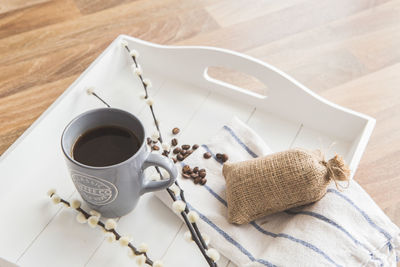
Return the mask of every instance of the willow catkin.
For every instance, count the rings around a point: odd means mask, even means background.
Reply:
[[[223,167],[223,172],[226,182],[226,191],[228,207],[228,220],[230,223],[241,224],[247,223],[264,216],[277,212],[314,202],[322,198],[326,194],[327,187],[331,180],[338,181],[345,181],[349,179],[350,172],[348,168],[341,157],[337,155],[328,161],[325,161],[321,151],[308,151],[304,149],[292,149],[289,150],[254,159],[247,161],[235,163],[225,163]]]

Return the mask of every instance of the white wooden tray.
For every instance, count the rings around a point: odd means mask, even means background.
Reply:
[[[166,139],[171,128],[177,126],[183,130],[179,139],[189,143],[203,143],[234,115],[245,121],[262,136],[275,152],[294,146],[313,148],[325,147],[334,141],[338,144],[330,151],[343,154],[354,174],[375,123],[375,119],[331,103],[318,96],[282,72],[263,62],[245,55],[222,49],[206,47],[177,47],[157,45],[127,36],[119,36],[57,100],[0,158],[0,257],[24,266],[132,266],[132,262],[126,255],[126,251],[117,245],[104,242],[101,231],[76,223],[74,211],[52,205],[46,195],[47,189],[56,187],[60,195],[66,198],[78,197],[67,172],[60,147],[60,136],[65,125],[75,116],[87,110],[103,106],[98,100],[86,94],[86,88],[93,86],[97,92],[113,106],[127,110],[141,118],[149,134],[153,131],[154,127],[149,111],[139,96],[143,91],[138,79],[131,72],[130,66],[132,62],[120,43],[122,39],[127,40],[130,48],[140,52],[139,62],[143,66],[144,76],[154,82],[150,92],[154,97],[156,110]],[[146,194],[132,213],[120,219],[119,230],[123,233],[131,233],[135,242],[145,242],[149,244],[151,258],[156,259],[162,258],[167,266],[205,266],[205,262],[196,247],[183,241],[183,234],[186,230],[181,221],[151,194]],[[267,85],[269,89],[265,97],[208,77],[207,70],[209,66],[229,67],[254,76]],[[230,264],[227,259],[222,259],[219,265],[226,266]]]

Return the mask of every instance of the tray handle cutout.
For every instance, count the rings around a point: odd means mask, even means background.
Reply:
[[[247,73],[230,68],[226,67],[218,66],[210,66],[205,69],[204,77],[207,81],[215,83],[247,94],[251,94],[251,95],[261,99],[265,99],[268,94],[268,87],[256,77]]]

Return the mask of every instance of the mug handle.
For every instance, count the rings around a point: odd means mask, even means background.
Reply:
[[[177,169],[172,160],[158,154],[153,153],[149,153],[147,158],[144,162],[142,166],[142,170],[143,170],[151,166],[156,166],[164,168],[169,174],[169,179],[158,181],[147,181],[143,178],[142,184],[142,188],[140,194],[142,194],[158,190],[164,189],[172,185],[175,181],[177,177],[178,173]]]

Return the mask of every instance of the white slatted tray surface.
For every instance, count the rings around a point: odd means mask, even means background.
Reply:
[[[80,77],[10,148],[0,159],[0,256],[21,266],[131,266],[135,264],[127,257],[125,250],[115,244],[106,243],[101,231],[75,222],[75,211],[51,204],[46,195],[48,188],[56,188],[62,197],[70,199],[78,196],[66,168],[60,146],[60,137],[63,129],[72,118],[87,110],[103,106],[98,100],[86,94],[86,88],[92,86],[111,106],[127,110],[142,119],[148,134],[154,131],[154,124],[148,108],[138,95],[144,92],[138,80],[131,72],[130,66],[132,61],[119,43],[123,38],[129,42],[129,47],[140,52],[139,62],[143,67],[145,77],[151,79],[153,86],[149,91],[155,100],[155,111],[160,121],[164,139],[171,140],[170,130],[176,126],[182,129],[179,139],[181,143],[204,143],[235,115],[246,122],[261,135],[274,151],[284,150],[294,146],[310,148],[327,147],[332,141],[338,143],[328,156],[336,152],[344,155],[354,173],[374,125],[372,118],[337,106],[317,96],[289,77],[265,63],[241,54],[221,49],[201,47],[169,47],[157,45],[126,36],[119,36]],[[150,248],[149,255],[154,259],[162,259],[166,266],[207,266],[195,244],[187,244],[182,238],[186,228],[179,218],[150,193],[143,196],[135,210],[119,220],[118,229],[121,233],[133,235],[135,243],[146,242]],[[268,86],[267,98],[263,98],[222,82],[212,80],[205,74],[208,66],[230,67],[252,75]],[[226,259],[222,258],[218,266],[235,266]]]

